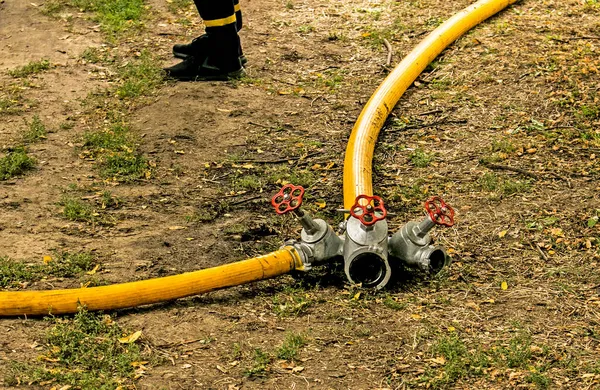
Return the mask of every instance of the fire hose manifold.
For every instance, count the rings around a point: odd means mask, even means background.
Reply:
[[[425,204],[427,215],[420,223],[410,222],[394,235],[388,238],[387,212],[383,200],[377,196],[359,195],[349,210],[339,210],[349,213],[349,218],[340,225],[343,235],[337,236],[329,225],[324,220],[311,218],[309,214],[301,208],[304,192],[302,187],[289,184],[284,186],[270,201],[278,214],[294,213],[302,226],[301,237],[298,241],[293,240],[286,243],[297,251],[303,264],[303,270],[308,270],[314,265],[326,263],[337,257],[343,257],[345,274],[350,282],[365,287],[380,289],[386,286],[392,274],[390,258],[400,261],[409,266],[415,267],[429,274],[435,274],[441,271],[448,262],[448,257],[443,247],[433,245],[429,231],[436,225],[451,227],[454,223],[454,210],[438,197],[430,198]]]
[[[344,165],[344,202],[348,216],[342,227],[340,237],[323,220],[313,219],[301,208],[304,189],[291,185],[284,186],[271,200],[278,214],[293,212],[303,227],[299,241],[290,241],[280,250],[263,256],[208,269],[172,276],[107,286],[64,290],[0,292],[0,316],[37,315],[74,313],[81,304],[89,310],[112,310],[166,301],[269,278],[299,270],[309,270],[312,266],[343,257],[346,276],[350,282],[377,289],[382,288],[389,282],[392,271],[389,260],[396,259],[429,273],[438,273],[449,261],[443,247],[433,245],[429,232],[435,225],[450,226],[454,225],[454,211],[437,196],[424,202],[428,217],[419,222],[409,222],[392,236],[388,236],[387,211],[381,198],[372,194],[372,157],[378,134],[388,116],[404,92],[418,76],[445,48],[470,29],[518,0],[480,0],[456,14],[433,31],[396,66],[372,96],[359,117],[349,138]]]

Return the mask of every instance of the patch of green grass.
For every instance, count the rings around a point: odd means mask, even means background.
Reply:
[[[79,252],[75,253],[65,252],[55,252],[52,260],[48,263],[47,268],[48,268],[47,272],[58,277],[73,277],[89,271],[93,269],[97,263],[97,257],[90,252]]]
[[[112,125],[109,129],[93,132],[89,132],[84,134],[83,146],[89,155],[100,160],[100,172],[102,177],[114,179],[118,181],[129,182],[149,177],[151,173],[151,169],[145,157],[136,152],[135,148],[129,127],[120,123]]]
[[[96,214],[91,206],[87,203],[80,199],[69,196],[65,196],[59,204],[63,206],[63,211],[62,213],[65,218],[72,221],[87,222],[94,222],[96,219]]]
[[[3,96],[0,96],[0,114],[15,114],[21,112],[23,109],[23,105],[22,100],[20,95],[12,93],[9,93]]]
[[[592,131],[581,133],[581,137],[584,141],[588,141],[591,145],[596,147],[600,147],[600,130],[595,130],[597,131]]]
[[[109,52],[98,47],[89,47],[81,54],[81,58],[87,62],[97,64],[99,63],[104,64],[111,64],[115,62],[115,58],[110,56]]]
[[[36,160],[28,155],[24,149],[20,148],[8,152],[4,157],[0,158],[0,180],[7,180],[16,176],[18,176],[34,168],[36,164]]]
[[[267,181],[272,184],[280,184],[284,182],[290,183],[306,187],[313,185],[318,178],[314,171],[306,170],[301,170],[297,169],[290,171],[289,168],[276,167],[266,172],[267,177]]]
[[[378,50],[386,50],[384,44],[384,40],[393,41],[399,38],[406,29],[403,18],[398,17],[389,25],[384,27],[380,27],[380,24],[376,24],[377,27],[369,26],[363,34],[361,35],[363,40],[372,48]],[[373,15],[375,20],[378,18],[379,13]]]
[[[276,354],[279,359],[290,361],[295,359],[301,347],[303,347],[307,343],[305,338],[299,334],[289,333],[286,337],[281,347],[279,347]]]
[[[167,2],[167,7],[170,12],[174,14],[176,14],[183,10],[184,10],[190,7],[193,3],[191,0],[174,0],[168,3]]]
[[[272,299],[274,313],[281,317],[294,317],[299,316],[306,312],[310,306],[312,306],[314,302],[312,298],[304,290],[287,289],[284,293],[275,295]]]
[[[23,142],[28,143],[33,143],[42,139],[45,139],[47,135],[47,131],[45,126],[40,119],[38,115],[34,115],[33,119],[28,124],[28,128],[23,135]]]
[[[523,371],[527,373],[526,381],[535,384],[540,390],[550,387],[551,381],[543,372],[554,365],[562,365],[570,363],[557,361],[547,346],[540,347],[533,345],[530,334],[524,331],[519,331],[508,340],[504,342],[498,342],[491,346],[483,348],[479,345],[467,346],[457,333],[442,337],[433,344],[431,351],[435,359],[436,365],[428,368],[424,374],[419,378],[419,382],[425,383],[428,388],[438,389],[451,388],[453,384],[461,380],[486,375],[491,369],[498,370]]]
[[[43,59],[39,61],[33,61],[24,66],[13,69],[8,71],[9,75],[15,78],[23,78],[27,77],[31,75],[37,74],[50,69],[50,61]]]
[[[123,343],[118,340],[129,333],[116,323],[112,317],[106,315],[90,313],[82,309],[72,318],[50,318],[53,326],[45,335],[43,360],[29,363],[12,363],[4,382],[9,386],[16,386],[22,383],[41,386],[56,384],[57,388],[65,386],[83,389],[113,389],[133,386],[136,370],[149,361],[149,356],[145,354],[137,343]]]
[[[525,333],[519,333],[510,339],[507,346],[500,346],[497,350],[501,358],[509,368],[520,368],[527,369],[532,356],[531,348],[531,337]]]
[[[149,177],[151,173],[150,167],[145,157],[141,155],[131,153],[123,152],[110,154],[104,157],[101,164],[101,175],[105,178],[110,178],[118,181],[131,182]]]
[[[91,270],[98,264],[97,257],[89,252],[79,252],[75,253],[65,252],[55,252],[47,263],[32,263],[17,261],[7,257],[0,257],[0,288],[13,287],[17,286],[21,283],[36,281],[50,275],[58,277],[74,277]]]
[[[516,147],[514,145],[510,140],[503,138],[504,139],[494,140],[492,141],[491,150],[493,152],[511,153],[516,151]]]
[[[430,17],[430,18],[426,20],[425,25],[429,27],[435,27],[433,28],[440,26],[445,21],[443,18],[439,17]]]
[[[388,294],[383,301],[383,304],[387,307],[391,309],[399,311],[405,309],[407,305],[405,304],[407,303],[402,303],[395,300],[390,296]]]
[[[532,383],[539,389],[543,390],[548,389],[551,383],[552,383],[550,379],[544,374],[536,369],[528,375],[525,379],[528,383]]]
[[[233,186],[234,190],[238,191],[243,190],[257,190],[263,187],[263,183],[260,177],[255,175],[244,175],[236,178],[233,182]]]
[[[136,61],[131,62],[124,66],[118,69],[119,77],[121,80],[121,84],[116,90],[116,95],[122,99],[129,99],[138,97],[149,93],[155,89],[163,80],[163,70],[159,65],[159,61],[148,52],[150,51],[144,50]]]
[[[480,189],[490,192],[495,192],[506,196],[529,191],[531,187],[531,180],[520,180],[504,179],[499,177],[494,173],[488,172],[478,179],[477,184]]]
[[[55,15],[61,11],[64,10],[65,6],[65,2],[60,0],[49,0],[45,2],[44,3],[41,9],[41,12],[46,15],[51,15],[51,16]]]
[[[428,167],[434,160],[434,156],[425,152],[420,148],[416,148],[409,156],[409,160],[415,167],[422,168]]]
[[[100,23],[102,29],[110,38],[114,38],[119,34],[127,30],[140,26],[145,10],[144,4],[143,0],[70,0],[70,4],[84,11],[94,13],[93,19]]]
[[[107,129],[100,131],[85,133],[83,139],[83,147],[91,152],[92,156],[96,156],[106,151],[111,151],[115,152],[124,151],[131,151],[132,147],[132,142],[130,134],[129,136],[130,129],[126,126],[122,124],[116,124]]]
[[[265,377],[267,374],[268,365],[272,362],[272,357],[268,353],[264,352],[259,348],[255,348],[253,356],[253,366],[245,370],[244,375],[251,378],[256,377]]]
[[[439,78],[434,78],[429,84],[430,88],[437,90],[442,91],[448,90],[452,84],[452,80],[448,78],[443,78],[437,79]]]
[[[596,119],[600,118],[600,106],[582,105],[576,114],[579,118],[584,119]]]
[[[7,257],[0,257],[0,288],[4,288],[14,286],[21,282],[37,280],[37,269],[29,264],[21,262],[15,261]]]
[[[443,367],[436,369],[428,369],[421,379],[422,382],[427,382],[430,387],[435,389],[442,388],[446,388],[459,380],[463,378],[474,377],[480,376],[484,374],[484,369],[490,366],[490,359],[484,354],[475,350],[469,350],[460,338],[455,334],[443,337],[433,345],[432,350],[435,357],[443,362]]]
[[[101,208],[104,209],[113,208],[111,209],[116,209],[120,207],[122,203],[122,200],[116,197],[114,197],[110,191],[103,191],[101,195]]]
[[[303,34],[307,34],[314,31],[315,30],[314,26],[307,24],[306,25],[302,25],[298,27],[298,32]]]

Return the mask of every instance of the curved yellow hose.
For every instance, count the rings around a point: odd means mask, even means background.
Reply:
[[[347,146],[344,164],[343,182],[344,188],[344,204],[346,209],[350,209],[358,195],[373,195],[372,184],[372,161],[375,144],[379,133],[386,119],[404,92],[416,79],[419,75],[444,49],[470,29],[518,0],[481,0],[456,14],[432,32],[396,66],[372,96],[361,113],[353,129]]]
[[[265,279],[288,273],[295,269],[302,269],[302,262],[296,250],[290,247],[263,256],[221,266],[178,275],[108,286],[64,290],[0,292],[0,316],[62,314],[75,313],[79,305],[86,306],[88,310],[109,310],[125,308],[171,300]]]
[[[63,314],[76,312],[79,305],[84,305],[90,310],[109,310],[132,307],[166,301],[278,276],[303,267],[300,257],[295,248],[287,247],[279,251],[263,256],[231,264],[179,275],[101,287],[47,291],[0,292],[0,316]],[[474,26],[518,0],[481,0],[457,14],[435,30],[408,55],[389,75],[371,98],[363,110],[354,128],[347,146],[344,167],[344,200],[346,208],[351,208],[357,195],[372,195],[372,170],[371,165],[375,143],[385,120],[404,92],[432,60],[451,43]]]

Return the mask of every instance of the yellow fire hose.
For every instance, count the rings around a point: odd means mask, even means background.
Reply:
[[[296,250],[290,247],[260,257],[184,274],[128,283],[99,287],[61,290],[37,291],[0,292],[0,316],[60,314],[73,313],[77,311],[79,305],[85,305],[88,310],[111,310],[161,302],[212,291],[274,277],[302,268],[302,263]]]
[[[481,0],[456,14],[432,32],[396,66],[371,97],[361,113],[354,127],[348,142],[345,156],[343,177],[344,195],[344,205],[346,209],[350,209],[354,203],[357,196],[364,195],[372,196],[372,162],[373,154],[378,135],[385,121],[403,94],[422,72],[444,49],[470,29],[519,0]]]
[[[88,310],[112,310],[162,302],[270,278],[303,268],[302,262],[296,248],[286,247],[281,250],[259,257],[208,269],[166,277],[108,286],[64,290],[0,292],[0,316],[64,314],[77,312],[78,306],[86,306]],[[385,120],[404,92],[425,68],[432,61],[451,43],[471,28],[518,0],[481,0],[454,16],[431,33],[393,70],[373,95],[363,110],[353,130],[347,146],[344,168],[344,202],[347,209],[351,208],[358,195],[372,195],[372,170],[371,165],[375,143]]]

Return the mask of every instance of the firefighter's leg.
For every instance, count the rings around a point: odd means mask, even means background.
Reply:
[[[169,76],[181,80],[220,80],[238,76],[242,71],[242,66],[240,60],[240,42],[237,30],[237,20],[233,0],[218,1],[210,0],[194,0],[206,27],[206,34],[196,40],[191,46],[189,54],[183,62],[172,67],[165,69]]]
[[[208,49],[208,34],[204,34],[194,39],[191,43],[185,44],[177,44],[173,46],[173,53],[175,57],[183,59],[193,55],[202,57],[204,53],[207,53]],[[233,0],[234,11],[236,18],[236,27],[238,31],[242,28],[242,12],[239,4],[239,0]],[[240,44],[238,48],[240,59],[243,65],[247,64],[247,60],[243,53]],[[201,14],[205,14],[203,5],[204,1],[196,1],[197,8]]]

